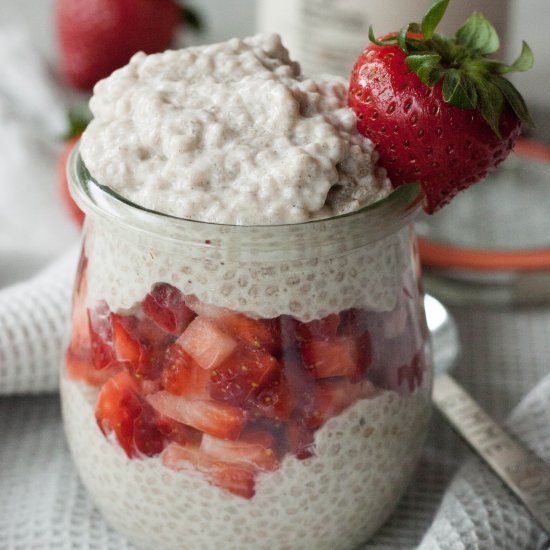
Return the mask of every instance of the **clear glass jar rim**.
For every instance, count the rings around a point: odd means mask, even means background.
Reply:
[[[205,234],[222,235],[236,238],[243,242],[256,242],[270,237],[272,241],[275,237],[288,248],[294,240],[302,247],[304,235],[321,235],[324,240],[327,235],[347,234],[347,250],[350,245],[349,239],[360,239],[359,246],[374,242],[395,233],[414,219],[422,206],[424,196],[419,184],[413,183],[401,186],[395,190],[387,197],[351,213],[327,218],[321,218],[293,224],[269,225],[237,225],[221,224],[182,218],[147,209],[123,197],[110,188],[99,183],[91,176],[80,155],[77,143],[70,156],[67,167],[70,193],[78,205],[85,213],[101,217],[105,220],[132,230],[150,234],[162,239],[172,239],[198,242],[193,236]],[[216,246],[216,242],[207,242],[208,246]]]

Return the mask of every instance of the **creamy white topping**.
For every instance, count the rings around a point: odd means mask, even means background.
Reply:
[[[90,107],[95,117],[82,137],[81,154],[92,176],[141,206],[180,217],[227,224],[271,224],[292,223],[354,211],[387,195],[392,188],[384,170],[375,165],[377,158],[372,142],[357,133],[355,115],[347,106],[347,82],[342,78],[325,76],[312,80],[300,75],[299,66],[291,60],[277,35],[258,35],[244,40],[234,39],[224,43],[190,48],[148,56],[136,54],[129,64],[96,85]]]

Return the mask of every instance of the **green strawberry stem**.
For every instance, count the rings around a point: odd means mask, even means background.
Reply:
[[[509,73],[529,70],[534,65],[534,56],[528,44],[524,42],[519,56],[510,66],[486,57],[500,50],[500,42],[497,31],[481,13],[473,13],[451,38],[434,32],[446,12],[450,0],[436,0],[426,12],[420,24],[415,22],[405,25],[398,34],[376,40],[372,27],[369,28],[369,40],[379,46],[398,45],[407,56],[406,63],[425,85],[431,87],[442,81],[442,93],[444,101],[459,108],[478,110],[495,134],[500,137],[499,125],[503,109],[507,103],[518,118],[531,129],[535,125],[522,96],[512,83],[504,76]]]
[[[180,12],[180,17],[184,24],[195,31],[199,32],[205,29],[205,25],[203,19],[199,12],[195,9],[188,6],[186,2],[181,2],[183,1],[179,0],[177,2]]]
[[[67,115],[67,129],[61,137],[63,141],[67,141],[74,137],[81,135],[93,117],[86,103],[74,108],[70,109]]]

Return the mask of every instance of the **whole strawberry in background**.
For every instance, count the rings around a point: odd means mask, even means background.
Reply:
[[[84,90],[90,90],[97,81],[107,76],[116,69],[126,64],[134,53],[141,50],[148,54],[165,50],[170,47],[180,23],[184,21],[191,26],[198,26],[198,20],[195,13],[181,6],[174,0],[57,0],[55,7],[56,30],[59,49],[60,70],[64,78],[71,84]]]
[[[371,27],[369,34],[370,44],[358,58],[352,72],[349,90],[349,105],[356,112],[358,130],[376,144],[381,163],[386,169],[394,188],[406,183],[421,182],[426,198],[425,211],[432,213],[448,203],[457,193],[480,180],[508,156],[519,136],[522,124],[534,126],[522,96],[504,75],[514,71],[525,71],[533,66],[533,54],[524,41],[521,54],[512,65],[503,64],[488,57],[499,49],[499,38],[493,26],[479,13],[474,13],[452,38],[434,33],[450,1],[438,0],[428,9],[421,23],[409,23],[398,32],[376,40]]]

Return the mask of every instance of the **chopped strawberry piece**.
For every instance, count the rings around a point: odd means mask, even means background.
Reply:
[[[212,465],[207,475],[210,481],[214,484],[226,490],[235,495],[247,499],[251,499],[255,494],[255,477],[254,472],[246,468],[220,462]]]
[[[237,346],[237,342],[231,337],[220,329],[211,321],[200,316],[198,316],[191,322],[187,328],[177,340],[178,344],[204,369],[213,369],[221,365],[235,350]]]
[[[255,319],[239,313],[230,313],[217,318],[216,322],[223,330],[249,347],[258,350],[264,350],[271,353],[280,348],[280,342],[277,337],[277,333],[271,329],[270,325],[262,320]]]
[[[356,308],[352,308],[341,312],[340,316],[341,320],[338,330],[338,334],[342,336],[360,336],[370,329],[373,322],[375,323],[379,314]]]
[[[294,407],[295,397],[295,393],[291,391],[288,381],[284,376],[280,376],[279,379],[272,380],[262,389],[257,394],[251,395],[243,405],[253,417],[264,417],[279,421],[285,422],[289,419]]]
[[[179,289],[167,283],[157,283],[153,287],[150,293],[148,293],[143,301],[143,312],[161,328],[167,332],[174,334],[179,335],[184,331],[195,316],[195,313],[186,305],[183,295]]]
[[[305,426],[309,429],[316,429],[322,426],[326,420],[339,414],[358,399],[372,396],[375,390],[372,384],[366,380],[362,380],[359,382],[353,382],[346,378],[329,381],[325,380],[317,382],[311,399],[309,401],[304,400],[303,415],[305,422]]]
[[[287,428],[287,438],[288,450],[300,460],[303,460],[309,458],[314,455],[314,438],[313,436],[314,430],[307,428],[302,418],[297,418],[290,421]]]
[[[81,348],[78,352],[74,352],[70,346],[66,353],[65,362],[66,372],[69,379],[77,380],[81,380],[93,386],[100,387],[120,369],[117,368],[107,368],[100,370],[96,369],[92,361],[90,350],[84,350]]]
[[[111,314],[112,334],[113,344],[115,356],[118,361],[123,362],[138,363],[142,357],[145,351],[139,341],[131,335],[122,317],[119,314],[113,313]]]
[[[238,438],[244,426],[246,419],[245,413],[238,407],[218,401],[193,399],[173,395],[166,391],[160,391],[145,398],[156,411],[177,421],[214,436],[233,440]]]
[[[402,386],[406,381],[406,387],[411,393],[422,384],[423,376],[423,363],[421,353],[417,352],[414,356],[410,364],[398,367],[397,372],[397,383],[398,387]]]
[[[298,322],[296,330],[297,336],[300,341],[308,342],[311,341],[331,340],[336,336],[340,322],[340,316],[337,314],[331,314],[321,319],[308,322]]]
[[[361,375],[367,368],[372,360],[370,338],[367,331],[360,337],[337,337],[329,341],[318,341],[304,342],[301,346],[302,357],[306,367],[316,379],[340,376],[354,376]]]
[[[184,471],[200,473],[211,483],[238,496],[249,499],[255,495],[254,487],[255,485],[253,468],[245,465],[213,460],[203,453],[202,448],[196,443],[181,445],[173,443],[166,447],[161,456],[163,464],[167,467],[177,471]]]
[[[161,452],[163,445],[163,437],[156,427],[156,423],[154,413],[144,400],[139,397],[137,385],[127,371],[121,371],[106,382],[102,388],[98,398],[95,414],[98,425],[105,435],[114,432],[117,440],[129,458],[142,454],[149,456],[153,456]]]
[[[195,470],[199,468],[201,454],[199,443],[183,443],[177,442],[175,443],[170,443],[163,451],[161,455],[161,460],[165,466],[176,471],[185,470]]]
[[[201,368],[179,344],[175,343],[167,348],[164,361],[165,366],[161,374],[161,383],[164,388],[172,394],[199,399],[208,399],[211,371]]]
[[[248,467],[263,471],[271,471],[276,470],[280,465],[276,450],[276,443],[273,435],[266,431],[254,430],[242,434],[240,438],[234,441],[228,441],[205,434],[202,439],[201,450],[204,455],[214,462],[219,461],[226,463]]]
[[[88,309],[88,318],[91,341],[92,360],[96,369],[100,370],[111,365],[114,361],[111,319],[111,313],[108,304],[101,300],[94,309]]]
[[[215,399],[241,405],[251,396],[257,394],[263,386],[275,377],[280,371],[279,362],[271,355],[263,351],[254,351],[247,349],[241,349],[234,353],[223,363],[211,371],[210,396]]]
[[[232,313],[232,310],[227,309],[200,301],[196,296],[192,295],[185,296],[185,301],[188,307],[197,315],[201,317],[206,318],[213,320],[217,319],[225,315],[228,315]]]
[[[182,445],[187,445],[194,442],[200,442],[200,433],[192,428],[163,415],[157,414],[157,426],[160,432],[162,433],[166,440]]]

